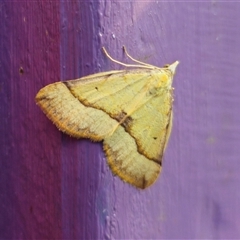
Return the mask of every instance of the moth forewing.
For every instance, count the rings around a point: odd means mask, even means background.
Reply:
[[[104,72],[91,75],[75,80],[53,83],[41,89],[36,96],[36,102],[51,121],[62,131],[76,138],[88,138],[94,141],[103,141],[103,145],[111,170],[123,180],[139,188],[145,188],[151,185],[155,181],[161,170],[161,161],[171,130],[172,108],[172,80],[178,61],[164,68],[158,68],[148,64],[143,63],[130,57],[130,59],[138,63],[138,65],[130,65],[119,62],[111,58],[111,60],[127,67],[137,67],[133,69],[124,70]]]

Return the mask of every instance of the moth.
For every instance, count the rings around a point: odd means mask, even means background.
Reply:
[[[179,62],[177,61],[172,64],[161,68],[141,62],[131,57],[124,47],[126,56],[137,64],[126,64],[113,59],[103,47],[103,51],[110,60],[126,67],[126,70],[118,70],[98,73],[84,77],[78,79],[54,83],[46,86],[39,91],[36,96],[36,103],[53,123],[63,132],[73,137],[80,138],[88,138],[94,141],[102,141],[104,151],[106,155],[108,163],[113,173],[119,176],[122,180],[131,184],[138,188],[144,189],[155,182],[162,168],[162,162],[163,154],[167,144],[171,130],[172,122],[173,89],[172,83],[176,68]]]

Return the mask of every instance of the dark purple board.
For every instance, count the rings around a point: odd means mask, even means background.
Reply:
[[[239,75],[240,63],[240,31],[238,27],[240,7],[240,3],[213,1],[105,1],[21,1],[17,2],[2,0],[0,6],[0,95],[2,103],[0,109],[0,239],[159,239],[240,238],[240,190],[240,133],[239,124],[240,80]],[[76,140],[60,133],[35,104],[34,97],[38,90],[49,83],[76,78],[92,73],[123,68],[111,62],[102,54],[101,47],[105,46],[112,56],[122,61],[126,61],[121,48],[125,44],[132,56],[142,61],[159,66],[179,60],[180,62],[174,81],[175,93],[173,130],[164,158],[162,174],[153,186],[145,190],[138,190],[113,176],[107,165],[100,143],[92,143],[87,140]]]
[[[34,99],[36,92],[43,86],[59,79],[60,68],[59,59],[60,39],[58,23],[59,19],[59,3],[56,1],[46,4],[42,1],[7,1],[1,1],[0,8],[0,26],[1,32],[0,36],[1,56],[0,62],[1,89],[0,93],[1,103],[0,111],[1,119],[0,127],[1,131],[0,138],[0,170],[0,239],[58,239],[62,237],[61,208],[61,151],[61,134],[49,125],[35,104]]]

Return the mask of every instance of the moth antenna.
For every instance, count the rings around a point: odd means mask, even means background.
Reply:
[[[133,61],[141,64],[145,66],[149,66],[151,67],[154,66],[140,61],[139,61],[132,57],[131,56],[128,52],[125,46],[123,46],[123,49],[127,57]]]
[[[104,47],[102,47],[102,49],[104,53],[111,61],[123,66],[127,67],[142,68],[152,69],[157,68],[157,67],[150,65],[139,62],[143,65],[126,64],[116,60],[111,57],[108,53]]]

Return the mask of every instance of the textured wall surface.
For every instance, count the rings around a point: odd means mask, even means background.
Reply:
[[[2,0],[0,6],[0,174],[0,239],[7,239],[158,239],[240,238],[240,173],[240,116],[239,112],[240,100],[240,56],[239,3],[211,1],[202,2],[182,1],[18,1]],[[179,60],[180,62],[174,81],[175,93],[173,130],[164,158],[163,171],[157,182],[151,187],[143,191],[136,189],[113,176],[106,163],[100,143],[92,143],[87,140],[76,140],[61,133],[44,115],[34,102],[35,95],[40,88],[56,81],[77,78],[91,73],[121,68],[105,58],[101,51],[101,46],[105,46],[112,56],[122,61],[126,60],[121,49],[122,45],[126,45],[131,55],[140,60],[159,66]]]

